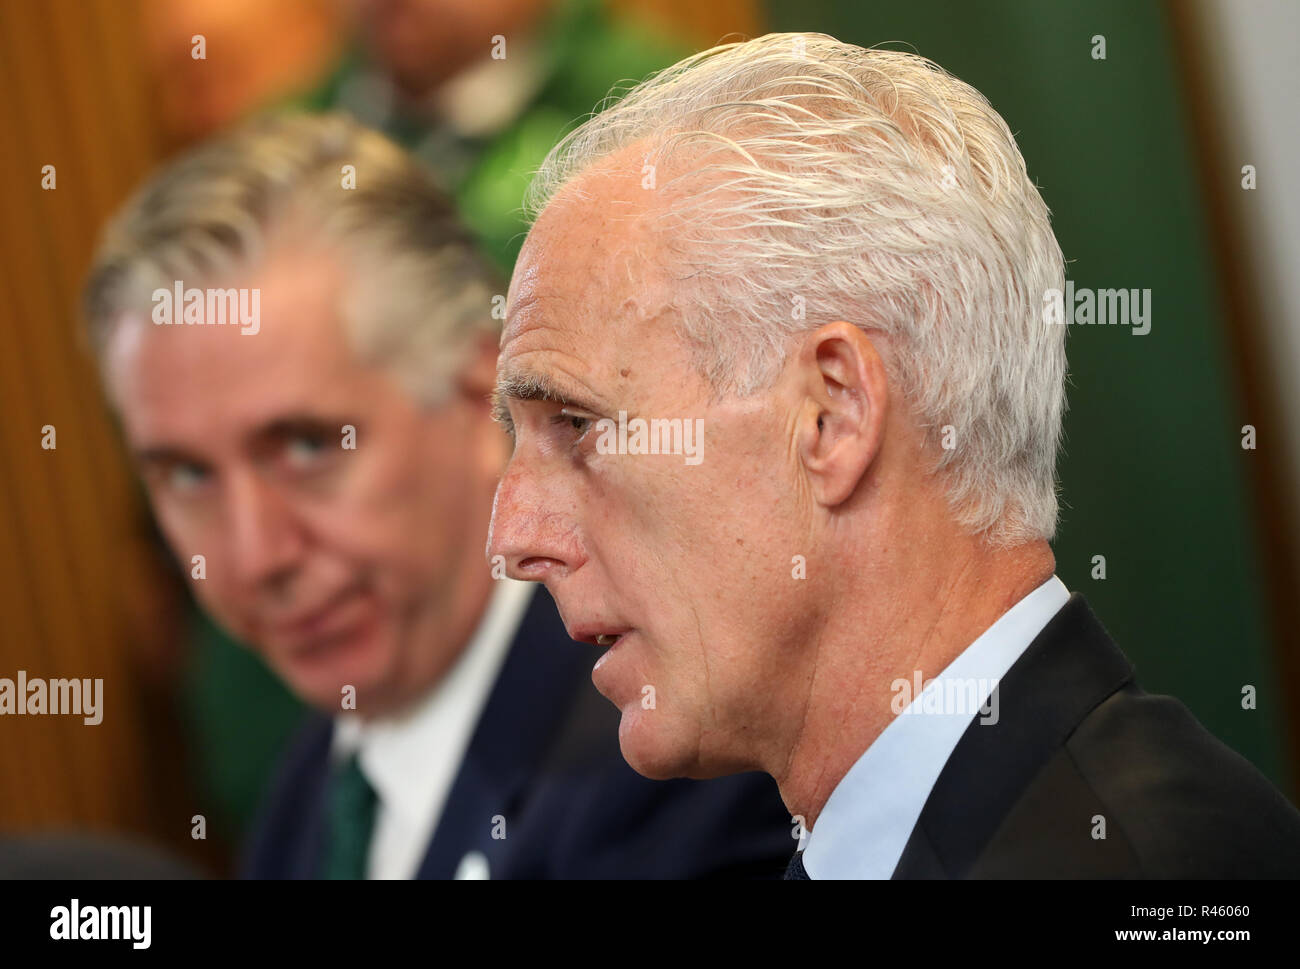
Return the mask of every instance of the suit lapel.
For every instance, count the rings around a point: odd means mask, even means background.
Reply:
[[[310,713],[308,719],[294,736],[259,821],[250,854],[241,866],[247,878],[314,879],[317,875],[323,839],[326,788],[330,767],[330,752],[334,726],[330,717]]]
[[[1133,677],[1132,667],[1110,638],[1081,595],[1075,592],[999,682],[999,718],[996,724],[981,724],[977,717],[965,731],[932,790],[894,872],[893,878],[965,877],[1031,780],[1091,710]]]
[[[532,778],[569,712],[571,697],[589,675],[594,660],[590,652],[568,638],[549,593],[537,587],[480,718],[417,876],[426,879],[452,878],[467,852],[480,851],[488,861],[489,873],[498,870],[510,839],[493,838],[494,817],[504,817],[508,833]]]
[[[325,837],[325,806],[331,763],[329,753],[333,735],[333,722],[323,717],[319,753],[312,756],[311,762],[319,767],[305,778],[299,794],[304,808],[301,814],[302,822],[299,838],[295,841],[295,855],[289,864],[289,870],[295,873],[287,877],[310,879],[319,877],[322,849]]]

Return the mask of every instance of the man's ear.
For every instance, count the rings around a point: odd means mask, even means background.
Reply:
[[[888,400],[888,384],[885,365],[872,340],[860,328],[840,320],[823,326],[805,338],[798,362],[805,398],[797,423],[797,448],[814,498],[825,507],[834,507],[849,499],[879,454],[883,439]]]

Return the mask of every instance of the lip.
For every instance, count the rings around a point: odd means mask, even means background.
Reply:
[[[573,640],[605,648],[611,648],[617,645],[621,638],[632,631],[630,627],[625,627],[610,623],[606,624],[586,623],[568,630],[570,636]],[[601,637],[614,637],[610,642],[600,642]]]
[[[592,681],[598,691],[607,698],[617,703],[621,693],[616,681],[618,677],[613,671],[620,657],[625,657],[625,643],[635,636],[635,630],[629,630],[621,635],[613,644],[605,648],[594,663],[591,674]]]
[[[363,598],[361,586],[353,586],[332,595],[319,606],[301,612],[285,620],[268,624],[269,631],[277,638],[299,643],[340,632],[352,621],[349,613],[354,612]]]

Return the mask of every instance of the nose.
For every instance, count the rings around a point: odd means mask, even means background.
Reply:
[[[524,581],[546,581],[572,574],[587,560],[579,537],[575,495],[564,493],[555,475],[549,475],[519,459],[517,454],[511,460],[497,487],[488,534],[487,553],[490,561],[495,564],[504,560],[507,576]]]
[[[255,589],[269,587],[279,590],[299,566],[306,543],[301,525],[288,502],[268,483],[252,472],[231,476],[226,497],[227,550],[232,567],[242,584]]]

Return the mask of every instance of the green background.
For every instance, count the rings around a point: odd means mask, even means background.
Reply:
[[[1149,691],[1176,695],[1219,738],[1253,762],[1283,790],[1293,790],[1282,747],[1283,697],[1279,693],[1247,477],[1255,452],[1241,449],[1242,412],[1196,168],[1191,135],[1165,7],[1149,0],[1100,0],[1084,5],[1031,0],[889,3],[768,0],[768,21],[771,31],[821,31],[855,44],[914,50],[981,90],[1007,121],[1053,215],[1053,224],[1076,287],[1151,289],[1152,331],[1137,337],[1126,327],[1071,327],[1067,344],[1070,370],[1065,446],[1060,462],[1063,504],[1056,549],[1059,576],[1072,591],[1081,591],[1137,668],[1139,682]],[[1258,710],[1242,710],[1242,688],[1249,683],[1258,689]],[[1105,555],[1106,580],[1091,579],[1093,555]],[[1092,37],[1105,36],[1106,60],[1094,60]]]

